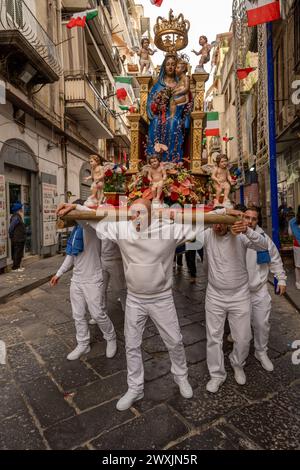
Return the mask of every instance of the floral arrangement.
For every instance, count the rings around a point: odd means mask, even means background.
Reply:
[[[104,193],[126,193],[126,178],[125,173],[126,175],[127,170],[126,166],[112,163],[104,163],[104,173],[105,177],[104,182]]]
[[[201,202],[202,196],[206,193],[203,187],[196,182],[190,171],[185,168],[182,163],[164,163],[167,174],[167,179],[163,187],[164,203],[170,206],[176,203],[181,205],[190,204],[195,205]],[[145,165],[138,174],[134,176],[128,187],[129,193],[129,200],[132,202],[137,199],[142,198],[152,200],[153,197],[149,181],[147,177],[149,166]]]

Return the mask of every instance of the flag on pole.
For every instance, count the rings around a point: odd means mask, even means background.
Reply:
[[[207,125],[205,133],[206,137],[211,136],[218,136],[220,135],[219,124],[219,113],[217,112],[208,112],[207,115]]]
[[[250,73],[256,70],[256,68],[254,67],[247,67],[249,68],[238,69],[237,72],[237,76],[239,80],[242,80],[247,78]]]
[[[259,25],[264,23],[271,22],[277,20],[281,18],[280,5],[279,0],[246,0],[246,7],[248,19],[248,26],[251,27]]]
[[[223,140],[226,144],[227,143],[234,140],[234,137],[229,137],[225,136],[224,138],[223,136]]]
[[[131,90],[132,81],[133,77],[125,76],[118,76],[116,77],[115,78],[115,82],[116,92],[118,100],[124,101],[130,95],[132,99],[132,88]],[[130,101],[129,99],[128,103],[124,103],[122,104],[130,105]]]
[[[97,16],[98,16],[98,11],[97,9],[93,9],[91,10],[86,10],[81,12],[75,13],[74,14],[71,18],[69,22],[66,26],[70,29],[74,27],[80,27],[84,28],[86,24],[87,21],[91,20]]]
[[[151,3],[156,6],[159,7],[162,5],[163,0],[151,0]]]

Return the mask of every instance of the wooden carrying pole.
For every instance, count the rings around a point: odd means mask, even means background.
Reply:
[[[177,210],[162,210],[156,209],[153,213],[152,217],[157,218],[170,218],[170,213],[175,213],[175,221],[179,223],[193,223],[191,224],[200,223],[202,219],[205,225],[216,224],[220,224],[233,225],[238,220],[237,216],[219,215],[212,213],[198,213],[201,211],[187,211],[184,213]],[[58,219],[57,228],[61,229],[72,225],[76,221],[102,221],[100,220],[115,221],[130,220],[130,212],[126,209],[121,209],[94,211],[79,211],[73,210],[66,215]]]

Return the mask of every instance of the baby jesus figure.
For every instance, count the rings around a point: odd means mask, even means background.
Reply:
[[[205,73],[204,65],[210,61],[210,53],[212,48],[212,44],[208,44],[208,40],[206,36],[202,35],[199,39],[199,45],[203,48],[198,52],[192,49],[192,52],[198,56],[201,55],[201,60],[200,58],[199,64],[196,68],[196,72],[200,72]]]
[[[172,118],[176,112],[177,105],[185,105],[189,103],[190,95],[190,79],[187,75],[188,69],[188,63],[183,59],[179,59],[176,68],[176,75],[178,82],[176,86],[172,92],[172,103],[170,103],[170,110]]]
[[[141,40],[141,48],[138,53],[137,51],[138,56],[140,56],[140,72],[142,75],[145,69],[146,74],[150,74],[150,68],[151,64],[150,57],[151,56],[155,54],[156,50],[151,50],[149,46],[150,44],[149,39],[145,38]]]
[[[228,167],[228,159],[226,155],[219,155],[216,159],[216,163],[217,165],[214,170],[211,177],[215,184],[214,184],[216,192],[216,197],[213,205],[220,205],[219,198],[224,190],[224,198],[223,203],[224,205],[230,201],[228,197],[232,186],[236,183],[231,177]]]
[[[163,186],[167,178],[167,174],[165,169],[160,160],[158,156],[153,156],[149,158],[149,163],[151,168],[148,170],[148,174],[147,176],[150,182],[154,202],[155,201],[160,201],[162,194],[163,190]]]
[[[93,182],[91,186],[91,190],[92,194],[91,195],[86,202],[87,202],[87,205],[92,205],[94,206],[102,203],[104,195],[103,193],[104,181],[104,168],[101,164],[100,156],[96,155],[91,155],[89,160],[91,168],[91,176],[85,178],[85,182],[92,180]]]

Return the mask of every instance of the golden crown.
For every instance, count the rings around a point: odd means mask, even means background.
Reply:
[[[168,19],[160,17],[157,18],[157,21],[154,27],[154,32],[155,36],[154,43],[160,50],[171,53],[181,50],[187,47],[188,43],[188,34],[190,27],[190,22],[184,18],[184,16],[182,13],[177,16],[173,14],[172,8],[169,13],[169,17]]]

